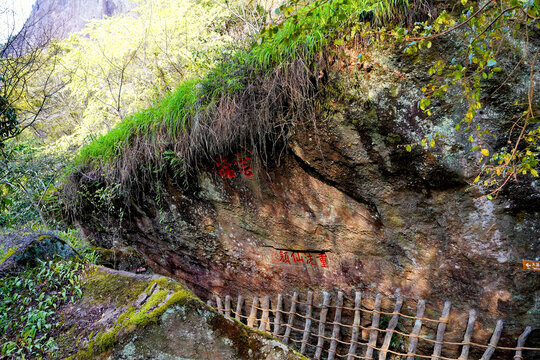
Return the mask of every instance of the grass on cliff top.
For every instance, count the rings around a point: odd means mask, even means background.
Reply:
[[[173,136],[178,134],[182,127],[184,129],[188,116],[192,115],[192,106],[197,99],[198,92],[197,85],[202,80],[198,79],[192,79],[179,86],[174,93],[163,99],[155,106],[130,115],[107,133],[83,147],[80,151],[80,161],[84,163],[96,159],[106,162],[118,156],[122,149],[129,144],[130,139],[134,136],[139,135],[146,135],[155,131],[159,125],[164,124]]]
[[[298,9],[284,5],[279,10],[288,17],[282,23],[271,26],[261,33],[259,39],[250,49],[239,51],[228,61],[224,61],[202,79],[194,79],[184,82],[170,95],[151,108],[132,114],[106,134],[98,138],[81,149],[78,162],[84,164],[93,163],[98,166],[115,160],[129,147],[135,137],[148,136],[156,144],[155,151],[159,151],[157,145],[160,136],[151,136],[162,131],[168,132],[168,138],[175,138],[183,131],[189,131],[190,122],[196,114],[209,108],[222,98],[245,89],[253,76],[264,77],[268,72],[277,67],[283,67],[299,58],[309,61],[324,47],[334,41],[337,45],[343,42],[338,38],[344,30],[359,22],[370,21],[381,23],[392,21],[405,14],[409,4],[409,0],[319,0]],[[215,144],[206,144],[207,150],[216,149]]]

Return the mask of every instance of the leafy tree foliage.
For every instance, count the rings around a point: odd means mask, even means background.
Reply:
[[[16,32],[14,28],[10,26],[8,21],[5,25],[9,28],[2,30],[9,35],[5,43],[0,46],[0,146],[7,140],[13,138],[25,129],[33,126],[38,118],[54,103],[54,97],[63,86],[61,83],[53,84],[52,79],[56,64],[57,47],[54,46],[53,39],[54,29],[41,27],[40,19],[27,22],[20,31]],[[0,13],[6,13],[8,9],[0,9]],[[41,82],[33,81],[34,77],[39,78]]]
[[[540,35],[540,1],[509,0],[496,2],[492,1],[477,3],[461,0],[462,12],[457,19],[445,12],[432,22],[420,23],[409,33],[402,29],[391,33],[400,41],[406,42],[405,52],[411,54],[431,48],[432,42],[450,33],[458,39],[459,52],[451,58],[439,57],[428,71],[431,81],[423,88],[424,96],[419,102],[419,107],[429,117],[436,116],[440,109],[440,100],[446,100],[464,107],[464,116],[455,125],[455,132],[467,135],[471,151],[476,152],[480,170],[473,182],[486,190],[488,198],[494,196],[511,180],[517,180],[519,175],[531,174],[537,178],[540,156],[539,99],[535,93],[535,84],[538,80],[539,57],[538,42],[532,43]],[[481,114],[486,102],[504,87],[516,82],[515,74],[528,73],[526,91],[516,91],[516,98],[506,100],[514,103],[513,116],[507,120],[507,129],[503,146],[495,146],[493,131],[488,128]],[[438,141],[444,141],[445,134],[435,133],[423,140],[420,145],[434,147]],[[499,86],[491,86],[496,78]],[[505,64],[508,70],[504,71],[500,64]]]
[[[49,84],[66,84],[56,98],[58,106],[52,107],[42,113],[42,120],[36,127],[39,134],[58,140],[59,147],[63,149],[75,148],[93,139],[98,135],[110,129],[129,114],[151,105],[158,99],[169,94],[183,80],[200,76],[212,68],[218,59],[221,49],[232,41],[228,29],[231,13],[213,2],[161,0],[155,1],[141,0],[138,7],[130,13],[90,22],[85,29],[58,43],[59,52],[54,67],[54,74],[49,80]],[[45,72],[42,76],[34,76],[30,81],[34,84],[44,83]]]
[[[18,126],[17,115],[15,109],[11,105],[9,101],[4,96],[0,95],[0,146],[2,146],[4,139],[14,135],[18,132]]]

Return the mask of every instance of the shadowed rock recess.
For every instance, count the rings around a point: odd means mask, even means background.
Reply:
[[[186,190],[171,179],[164,184],[159,202],[152,191],[132,205],[114,232],[92,225],[94,220],[82,217],[79,221],[87,234],[105,246],[132,246],[143,256],[152,270],[180,280],[202,298],[207,300],[214,293],[244,296],[340,289],[353,297],[353,290],[361,290],[369,297],[378,292],[389,296],[399,290],[409,300],[408,313],[414,312],[414,300],[426,299],[429,305],[427,315],[438,317],[444,300],[452,300],[452,317],[466,317],[468,307],[480,310],[479,328],[493,329],[498,316],[506,321],[503,337],[513,338],[527,326],[540,324],[540,284],[537,273],[522,271],[521,260],[539,255],[540,229],[538,182],[531,180],[513,185],[491,202],[468,185],[476,175],[478,161],[469,150],[467,139],[453,133],[453,126],[464,115],[463,108],[451,107],[435,120],[425,120],[417,105],[425,79],[426,68],[421,61],[408,59],[398,52],[373,53],[368,61],[358,64],[359,50],[347,50],[347,54],[331,64],[315,119],[299,123],[290,135],[286,151],[272,163],[264,166],[255,158],[247,160],[255,176],[246,176],[234,162],[235,153],[220,155],[229,161],[235,177],[223,178],[215,164],[210,164]],[[501,119],[508,118],[512,107],[502,95],[497,95],[484,107],[481,115],[490,130],[504,139]],[[408,153],[403,145],[419,141],[433,131],[448,135],[439,146],[425,150],[417,147]],[[511,80],[499,94],[520,89],[520,80]],[[464,329],[451,329],[447,340],[460,340]],[[486,343],[491,335],[489,331],[476,332],[474,339]],[[431,51],[451,51],[451,45],[442,42]],[[309,265],[309,256],[317,260]]]

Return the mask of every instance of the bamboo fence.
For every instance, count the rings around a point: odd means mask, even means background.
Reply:
[[[267,332],[304,355],[314,360],[357,359],[398,359],[465,360],[472,359],[489,360],[495,355],[499,358],[518,360],[540,359],[540,348],[525,347],[525,342],[533,330],[532,326],[527,326],[518,338],[514,347],[498,345],[504,325],[502,320],[497,321],[488,344],[474,343],[472,339],[477,316],[476,310],[471,309],[468,313],[468,318],[461,341],[445,341],[444,337],[448,327],[460,324],[449,324],[451,305],[450,301],[445,302],[439,318],[435,319],[425,317],[426,305],[424,299],[417,302],[415,315],[405,314],[402,309],[404,298],[398,293],[395,297],[395,304],[392,312],[381,310],[382,294],[377,294],[371,307],[364,306],[361,292],[356,292],[353,299],[347,299],[343,292],[338,292],[333,301],[330,293],[322,291],[319,303],[315,304],[313,292],[309,291],[302,302],[297,292],[290,295],[279,294],[272,299],[269,295],[261,297],[255,296],[248,302],[242,295],[235,299],[228,295],[223,298],[215,294],[208,304],[215,307],[218,312],[230,318],[234,318],[252,328]],[[346,307],[345,300],[354,305]],[[459,357],[450,357],[459,353]]]

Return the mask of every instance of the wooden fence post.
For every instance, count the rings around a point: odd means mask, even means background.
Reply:
[[[283,304],[283,298],[282,294],[278,294],[277,301],[276,309],[274,315],[274,325],[273,336],[276,337],[279,335],[280,326],[281,322],[281,315]]]
[[[445,301],[442,313],[438,324],[436,338],[437,343],[435,343],[433,352],[432,356],[432,360],[438,360],[441,354],[442,350],[442,343],[444,339],[444,333],[446,329],[450,311],[451,305],[451,301]]]
[[[356,291],[355,296],[355,300],[354,309],[355,309],[353,325],[351,336],[351,342],[350,346],[347,360],[354,360],[354,356],[356,355],[357,343],[358,338],[359,334],[359,329],[361,318],[361,313],[360,309],[361,305],[361,292]]]
[[[216,296],[217,309],[220,314],[224,314],[223,310],[223,306],[222,301],[220,297],[216,295],[215,298]]]
[[[337,346],[338,342],[337,342],[340,332],[340,327],[339,323],[341,323],[341,318],[343,302],[343,294],[340,290],[337,297],[335,314],[334,319],[334,325],[332,335],[332,339],[329,351],[328,360],[332,360],[335,358]]]
[[[396,303],[394,309],[394,313],[388,325],[384,341],[380,352],[379,353],[379,360],[386,360],[387,354],[391,341],[393,335],[394,335],[393,331],[396,327],[398,323],[399,319],[399,313],[401,309],[403,303],[403,299],[399,292],[396,295]]]
[[[480,360],[489,360],[492,356],[494,352],[501,335],[502,330],[503,326],[503,321],[499,319],[497,322],[496,326],[493,333],[488,346]]]
[[[226,295],[225,300],[225,315],[229,317],[231,317],[231,297],[228,295]]]
[[[327,292],[323,292],[323,302],[320,314],[320,318],[318,332],[318,338],[316,351],[314,356],[314,360],[320,360],[323,348],[324,342],[324,338],[323,338],[325,331],[327,312],[328,314],[328,306],[330,302],[330,294]]]
[[[513,358],[515,360],[523,360],[523,356],[522,358],[523,353],[522,349],[518,349],[525,345],[526,340],[532,331],[532,327],[531,326],[527,326],[523,333],[519,336],[516,347],[518,348]]]
[[[469,314],[469,318],[468,323],[465,334],[463,340],[464,345],[463,345],[461,354],[459,358],[459,360],[467,360],[468,358],[470,346],[469,343],[472,337],[472,336],[474,329],[474,324],[476,320],[476,312],[474,309],[470,309]]]
[[[283,342],[283,343],[287,345],[289,341],[290,335],[292,328],[294,319],[294,315],[296,311],[296,305],[298,298],[298,293],[294,291],[293,295],[290,309],[288,319],[287,327],[284,335]]]
[[[243,296],[239,295],[238,297],[236,309],[235,319],[241,322],[243,322],[242,319],[242,312],[244,299]]]
[[[252,305],[249,317],[248,316],[247,325],[249,327],[254,328],[257,320],[257,311],[258,297],[256,296],[254,296],[252,301]]]
[[[408,355],[407,360],[414,360],[415,358],[413,354],[416,350],[418,342],[418,337],[420,333],[422,324],[422,320],[420,319],[424,316],[425,308],[425,300],[420,300],[417,305],[416,320],[412,331],[410,335],[409,346],[407,351]]]
[[[312,306],[313,297],[313,293],[312,291],[308,291],[306,305],[307,303],[306,315],[304,332],[303,333],[303,338],[301,344],[301,348],[300,352],[301,354],[305,354],[309,337],[311,324],[311,320],[313,305]]]
[[[262,312],[261,319],[259,327],[259,330],[264,331],[270,332],[269,316],[270,298],[268,295],[263,298],[265,299],[261,299],[262,305]]]
[[[373,311],[372,316],[372,322],[369,340],[368,346],[366,350],[365,358],[369,359],[373,359],[373,353],[376,346],[377,339],[378,333],[376,329],[379,325],[380,315],[380,311],[382,296],[381,294],[377,294]]]

